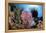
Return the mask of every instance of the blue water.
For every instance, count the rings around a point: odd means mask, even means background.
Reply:
[[[43,15],[42,12],[42,5],[37,5],[25,4],[16,4],[14,5],[18,8],[24,8],[23,12],[24,11],[26,11],[30,13],[31,9],[35,8],[38,12],[38,17],[41,17]]]

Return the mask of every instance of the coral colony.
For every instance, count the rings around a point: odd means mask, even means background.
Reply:
[[[42,6],[40,5],[35,5],[23,4],[19,4],[9,3],[9,10],[10,8],[9,13],[9,24],[8,22],[9,26],[9,29],[13,30],[18,29],[43,29],[43,21],[42,10]],[[39,13],[39,11],[40,11],[40,12]]]

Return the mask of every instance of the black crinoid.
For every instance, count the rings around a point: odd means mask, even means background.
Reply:
[[[37,9],[33,8],[31,11],[32,13],[32,17],[33,17],[36,24],[34,27],[37,27],[38,21],[38,13]]]

